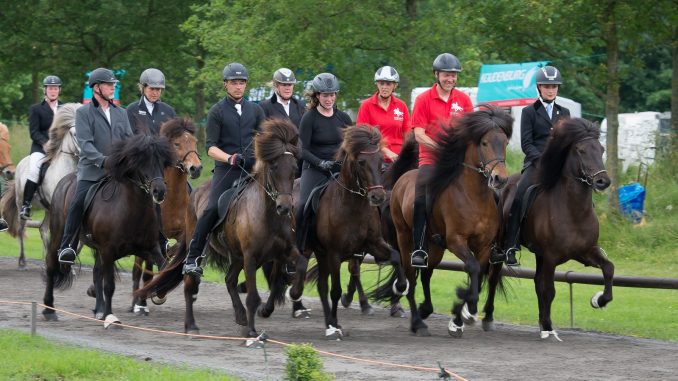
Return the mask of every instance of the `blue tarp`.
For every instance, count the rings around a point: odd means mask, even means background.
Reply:
[[[622,214],[632,221],[635,224],[640,223],[644,213],[644,203],[646,192],[644,187],[638,183],[632,183],[627,185],[623,186],[618,189],[619,201]]]

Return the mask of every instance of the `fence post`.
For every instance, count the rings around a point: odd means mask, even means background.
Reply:
[[[570,314],[570,328],[574,328],[574,321],[573,302],[573,283],[568,283],[569,285],[569,294]]]
[[[31,317],[30,321],[31,329],[31,336],[35,336],[36,332],[36,324],[37,308],[37,304],[34,300],[32,303],[31,301]]]

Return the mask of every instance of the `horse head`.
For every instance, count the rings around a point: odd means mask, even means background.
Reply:
[[[593,123],[585,119],[578,118],[574,118],[563,121],[556,126],[553,131],[551,137],[553,145],[557,145],[556,140],[560,141],[563,147],[570,147],[563,153],[568,156],[566,157],[563,170],[571,177],[590,187],[596,191],[603,191],[610,185],[611,181],[607,173],[602,157],[605,149],[599,141],[599,128]]]
[[[266,194],[275,204],[277,214],[283,216],[290,215],[294,206],[292,195],[294,180],[297,169],[297,162],[300,152],[297,128],[287,120],[274,118],[266,121],[261,125],[261,132],[255,138],[255,155],[256,159],[255,176],[262,186]]]
[[[49,136],[45,151],[49,160],[53,160],[61,154],[68,154],[76,162],[79,160],[80,148],[77,141],[75,130],[75,117],[76,111],[83,105],[79,103],[68,103],[58,108],[48,132]]]
[[[366,125],[348,127],[344,133],[344,139],[341,147],[337,154],[337,160],[343,160],[340,175],[344,188],[352,193],[365,196],[372,206],[380,206],[386,199],[386,193],[381,181],[381,167],[383,160],[381,135],[378,129]]]
[[[482,136],[477,147],[478,161],[479,165],[478,169],[488,180],[488,186],[494,189],[500,189],[504,187],[508,180],[508,172],[505,161],[506,155],[506,148],[508,144],[508,138],[504,131],[496,128],[490,130]]]
[[[10,154],[9,131],[6,125],[0,122],[0,168],[4,177],[8,180],[13,180],[16,169],[12,162]]]
[[[202,165],[200,157],[197,151],[197,139],[195,138],[196,126],[189,118],[174,118],[164,122],[160,129],[160,135],[166,137],[170,142],[171,146],[174,150],[177,158],[176,168],[182,172],[187,173],[194,179],[200,176],[202,169]]]
[[[163,137],[147,136],[137,136],[133,138],[114,143],[111,153],[106,160],[111,160],[110,171],[111,177],[121,182],[130,181],[151,196],[154,203],[159,204],[164,201],[166,190],[163,174],[165,167],[175,165],[175,156],[167,139]]]

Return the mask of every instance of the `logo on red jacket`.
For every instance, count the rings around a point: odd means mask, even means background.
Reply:
[[[452,103],[450,113],[451,116],[455,116],[459,113],[463,111],[463,109],[457,102],[453,102],[455,103]]]
[[[404,112],[399,109],[400,108],[395,108],[393,112],[394,114],[394,120],[399,121],[403,121],[404,119]]]

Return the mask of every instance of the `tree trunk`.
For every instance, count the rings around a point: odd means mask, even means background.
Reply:
[[[669,135],[669,162],[675,162],[678,158],[678,27],[674,26],[673,28],[672,49],[672,68],[671,101],[671,129]]]
[[[404,61],[407,62],[407,66],[403,67],[400,72],[401,73],[401,81],[399,85],[401,95],[401,99],[404,101],[408,108],[410,108],[411,100],[411,94],[414,84],[411,76],[403,75],[402,74],[407,72],[414,73],[416,69],[415,63],[411,59]],[[416,0],[405,0],[406,17],[408,22],[409,35],[413,37],[416,33],[414,31],[417,15]],[[407,40],[406,45],[407,43],[406,52],[401,56],[408,57],[407,52],[414,52],[416,41],[412,38]]]
[[[607,6],[606,15],[607,17],[604,28],[607,51],[607,84],[605,106],[605,112],[607,120],[607,134],[606,141],[607,161],[606,166],[611,179],[611,185],[609,191],[609,208],[612,213],[619,213],[619,200],[617,190],[619,186],[619,176],[620,172],[619,168],[618,149],[618,129],[619,125],[618,116],[618,112],[620,99],[619,92],[619,75],[618,71],[619,45],[615,15],[615,1],[610,1]]]
[[[198,81],[195,85],[194,101],[195,105],[195,112],[194,116],[197,127],[196,136],[199,145],[204,148],[205,142],[205,128],[206,124],[205,120],[205,102],[204,85],[202,81]],[[203,47],[198,42],[197,47],[196,64],[199,74],[203,70],[205,63],[204,58],[206,53]]]

